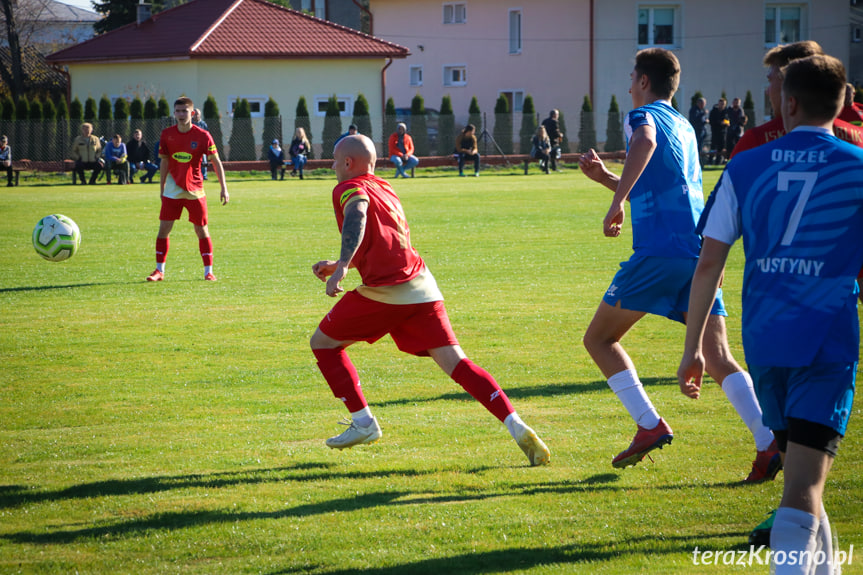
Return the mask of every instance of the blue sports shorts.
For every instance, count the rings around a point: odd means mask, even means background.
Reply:
[[[825,363],[802,367],[766,367],[749,365],[749,372],[753,379],[755,391],[763,412],[763,424],[773,430],[788,430],[787,418],[795,418],[820,424],[833,429],[844,437],[852,407],[855,388],[857,362],[849,363]]]
[[[697,262],[697,258],[668,258],[633,255],[629,260],[622,263],[603,299],[607,304],[614,306],[619,302],[622,309],[644,312],[665,317],[684,324],[684,315],[688,310],[690,286]],[[711,315],[727,316],[720,287],[711,310]]]

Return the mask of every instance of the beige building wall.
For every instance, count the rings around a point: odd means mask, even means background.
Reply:
[[[134,62],[95,64],[71,64],[69,68],[72,81],[71,96],[83,102],[90,96],[98,101],[104,93],[113,99],[120,97],[146,99],[151,96],[157,99],[163,96],[170,102],[182,95],[190,96],[199,108],[211,93],[216,99],[223,121],[230,116],[231,104],[241,97],[258,103],[256,116],[263,116],[264,104],[270,96],[275,100],[286,123],[283,128],[285,138],[292,134],[294,117],[299,97],[305,96],[309,110],[314,142],[320,142],[324,116],[315,105],[334,94],[346,104],[342,122],[346,130],[352,116],[354,102],[360,92],[368,99],[373,127],[382,125],[383,110],[381,74],[386,61],[379,59],[311,60],[218,60],[196,59],[150,62]],[[380,140],[380,134],[373,134],[376,140]]]

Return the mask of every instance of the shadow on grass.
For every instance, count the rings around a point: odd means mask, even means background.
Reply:
[[[139,535],[151,531],[171,531],[204,525],[211,525],[249,521],[306,517],[336,512],[343,513],[378,507],[464,503],[553,492],[562,493],[593,492],[618,488],[601,484],[617,481],[617,475],[607,473],[593,476],[583,481],[568,481],[547,485],[526,484],[486,490],[478,493],[423,493],[407,491],[383,491],[295,506],[275,511],[232,511],[217,509],[160,513],[127,521],[80,529],[36,533],[31,531],[3,534],[0,538],[18,543],[73,543],[82,539],[116,538]],[[139,481],[94,483],[71,488],[62,492],[34,494],[37,500],[55,500],[60,498],[98,496],[107,494],[99,486],[113,487],[118,494],[145,494],[160,490],[164,477]],[[266,480],[257,475],[244,479],[219,478],[222,474],[215,476],[195,476],[171,478],[164,489],[196,486],[221,487],[235,483],[254,483],[258,481],[281,481],[286,478],[280,476],[285,470],[265,470]],[[431,473],[397,469],[376,472],[339,474],[329,472],[302,476],[299,480],[305,481],[313,479],[339,480],[349,478]],[[0,488],[2,495],[21,501],[20,491],[14,486]],[[307,464],[288,469],[311,469],[317,471],[331,466],[320,464]],[[470,469],[469,473],[478,473],[491,468]]]
[[[391,476],[418,476],[439,473],[440,469],[416,470],[410,468],[367,471],[341,472],[332,471],[333,464],[310,462],[287,467],[196,475],[166,476],[121,480],[109,480],[82,484],[55,491],[40,491],[21,485],[0,485],[0,509],[19,507],[24,505],[65,500],[112,496],[143,495],[184,489],[199,488],[215,489],[241,485],[251,485],[267,483],[324,481],[344,479],[364,479]],[[488,467],[478,467],[463,471],[467,473],[479,473],[492,468]]]
[[[98,286],[121,285],[126,285],[133,282],[101,282],[97,283],[89,283],[60,285],[38,286],[29,286],[10,288],[0,288],[0,293],[23,292],[33,292],[53,290],[94,287]]]
[[[461,575],[474,575],[496,573],[506,573],[557,564],[591,563],[612,560],[627,556],[646,556],[648,561],[659,556],[680,554],[691,555],[695,546],[729,550],[742,548],[730,539],[739,539],[741,533],[721,533],[672,536],[663,535],[631,537],[601,542],[579,542],[565,545],[507,549],[420,560],[389,567],[361,569],[364,575],[438,575],[442,573],[457,573]],[[360,572],[356,569],[337,569],[323,572],[329,575],[351,575]],[[282,575],[299,572],[295,567],[271,572],[271,575]],[[657,564],[655,572],[661,572],[661,565]],[[593,570],[586,564],[585,573]]]
[[[606,381],[601,380],[584,383],[566,382],[532,386],[525,386],[508,388],[504,387],[504,391],[510,400],[523,400],[533,398],[545,398],[568,395],[574,395],[606,391],[611,392]],[[375,407],[382,407],[404,405],[411,405],[436,401],[450,401],[473,400],[467,392],[460,390],[445,393],[441,395],[429,397],[417,397],[403,398],[374,403]],[[646,378],[641,380],[644,386],[677,385],[677,380],[668,378]]]
[[[338,512],[342,513],[382,507],[447,504],[526,496],[538,493],[568,493],[591,492],[620,489],[606,484],[617,481],[618,476],[609,473],[592,476],[583,481],[567,481],[547,485],[527,484],[510,486],[468,494],[434,493],[423,493],[407,491],[381,491],[297,506],[275,511],[257,512],[228,511],[219,509],[160,513],[127,521],[73,530],[57,530],[39,533],[28,531],[4,534],[0,538],[17,543],[56,544],[68,544],[84,539],[107,539],[138,535],[152,531],[171,531],[203,525],[230,524],[246,521],[300,518]],[[318,478],[329,480],[431,473],[398,469],[365,473],[331,473],[304,475],[299,480]],[[221,487],[227,484],[212,475],[173,478],[187,486]],[[105,482],[105,484],[126,483],[119,494],[141,494],[153,492],[155,486],[149,484],[142,488],[128,489],[139,482]],[[278,477],[281,470],[266,470],[267,481],[284,480]],[[76,491],[83,488],[89,493],[98,483],[69,489],[81,497],[87,496]],[[325,468],[330,466],[318,464],[310,464],[299,468]],[[227,483],[255,483],[254,473],[252,478]],[[491,468],[478,468],[467,471],[471,473],[482,472]],[[52,498],[67,496],[63,491]],[[160,482],[161,478],[141,481]],[[91,495],[104,495],[103,491]],[[45,492],[46,497],[53,495]]]

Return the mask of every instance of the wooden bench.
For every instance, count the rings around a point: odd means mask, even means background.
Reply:
[[[14,174],[14,185],[18,186],[20,182],[20,175],[22,171],[32,171],[31,161],[27,159],[23,159],[18,161],[13,161],[11,166]]]

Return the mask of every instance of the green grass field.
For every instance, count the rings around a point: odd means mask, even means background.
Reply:
[[[778,503],[783,481],[743,486],[754,452],[752,439],[715,383],[695,402],[680,394],[675,375],[682,348],[683,326],[647,317],[624,341],[657,408],[675,429],[675,443],[634,468],[614,470],[610,459],[629,444],[635,427],[581,345],[581,337],[619,262],[631,252],[631,234],[608,240],[600,228],[611,194],[570,168],[559,174],[522,176],[513,171],[484,172],[480,179],[453,177],[453,171],[418,172],[419,178],[394,182],[411,224],[412,238],[446,295],[449,314],[464,350],[497,378],[526,422],[535,428],[553,452],[551,466],[531,469],[504,427],[428,360],[400,354],[390,339],[349,350],[385,435],[379,443],[338,452],[323,446],[346,411],[326,387],[308,347],[308,338],[333,302],[310,270],[312,262],[338,256],[339,240],[329,199],[334,179],[323,172],[303,181],[271,182],[266,175],[229,180],[232,203],[219,207],[217,183],[208,185],[217,283],[204,282],[192,225],[181,220],[172,234],[166,281],[154,285],[143,281],[153,268],[159,202],[157,185],[74,187],[48,177],[0,192],[0,530],[0,573],[176,573],[353,574],[768,573],[768,566],[724,566],[732,551],[747,551],[746,534]],[[863,547],[863,468],[859,405],[830,476],[825,501],[842,550]],[[30,234],[38,219],[52,212],[67,215],[79,224],[83,238],[79,253],[66,263],[45,262],[32,250]],[[731,344],[740,361],[739,302],[742,256],[735,246],[725,282]],[[718,565],[692,565],[695,548],[723,552]],[[863,549],[858,549],[844,574],[863,573]],[[720,172],[708,171],[704,186],[711,190]],[[359,281],[352,271],[346,288]]]

